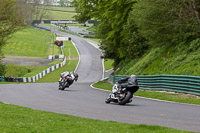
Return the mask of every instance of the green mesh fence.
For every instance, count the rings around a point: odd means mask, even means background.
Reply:
[[[137,78],[138,84],[141,89],[159,90],[169,91],[176,92],[185,93],[189,94],[200,95],[200,76],[179,75],[138,75]],[[127,77],[129,75],[110,75],[109,80],[110,81],[113,83],[117,82],[119,79]]]

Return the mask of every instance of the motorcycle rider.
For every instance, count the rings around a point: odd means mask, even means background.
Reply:
[[[65,87],[68,87],[75,81],[73,80],[77,81],[78,79],[78,74],[76,72],[72,72],[66,71],[60,74],[60,78],[58,82],[61,83],[66,76],[72,77],[71,78],[72,81],[68,84],[69,85]]]
[[[134,93],[139,89],[138,84],[136,77],[136,75],[132,75],[123,79],[118,80],[119,88],[123,89],[124,88],[133,88],[134,86],[134,90],[135,89],[133,93]]]
[[[113,89],[112,87],[112,91],[108,96],[105,101],[107,103],[113,102],[118,103],[121,105],[125,105],[124,104],[132,102],[132,98],[134,93],[139,89],[138,83],[136,77],[136,75],[131,75],[131,76],[118,80],[118,82],[114,84]]]

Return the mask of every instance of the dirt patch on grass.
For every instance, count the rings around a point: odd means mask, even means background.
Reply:
[[[79,60],[79,57],[68,57],[67,60]]]
[[[22,66],[50,66],[52,65],[47,65],[52,62],[52,60],[47,58],[39,57],[34,57],[22,56],[6,55],[5,54],[5,58],[3,60],[3,64],[12,64]],[[79,60],[79,57],[68,57],[67,60]]]
[[[48,58],[37,57],[33,57],[21,56],[5,55],[5,58],[3,60],[3,64],[13,64],[23,66],[49,66],[48,64],[53,60],[46,59]]]

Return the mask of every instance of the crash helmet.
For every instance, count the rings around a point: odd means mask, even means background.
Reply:
[[[78,78],[78,75],[75,71],[74,74],[75,78]]]
[[[136,75],[133,74],[129,77],[134,78],[136,79]]]
[[[135,83],[134,83],[137,87],[138,83],[136,78],[136,74],[135,76],[134,74],[130,76],[133,82],[133,79]]]

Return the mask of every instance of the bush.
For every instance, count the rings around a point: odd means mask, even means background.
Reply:
[[[6,70],[5,68],[6,71],[5,76],[17,77],[21,77],[28,72],[28,69],[26,68],[22,68],[24,67],[17,66],[13,64],[9,64],[7,65],[6,66]]]
[[[0,65],[0,76],[5,74],[5,65],[1,64]]]

